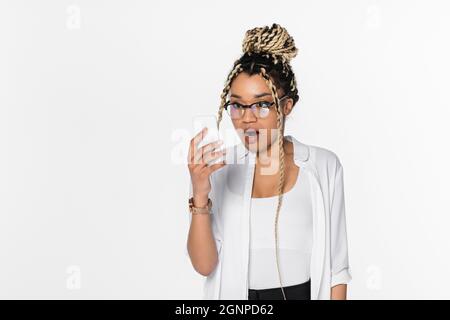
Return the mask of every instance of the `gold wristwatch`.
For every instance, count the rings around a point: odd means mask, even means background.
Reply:
[[[193,202],[193,198],[192,196],[189,200],[189,210],[191,214],[209,214],[211,213],[212,203],[210,198],[208,198],[208,202],[206,207],[195,207]]]

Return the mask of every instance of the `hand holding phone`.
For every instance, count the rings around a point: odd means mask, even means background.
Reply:
[[[221,137],[220,133],[217,129],[217,121],[215,115],[202,115],[194,117],[193,122],[194,133],[200,132],[203,128],[207,128],[207,132],[203,135],[203,139],[199,143],[197,146],[198,149],[211,143],[219,142],[220,141],[224,142]],[[225,159],[224,155],[221,157],[207,161],[208,166],[215,164],[220,163]],[[225,143],[221,143],[223,144],[215,147],[212,151],[217,152],[222,152],[225,148]]]
[[[195,196],[202,197],[206,199],[211,189],[210,175],[215,171],[225,166],[224,157],[225,154],[220,152],[215,152],[215,156],[211,153],[214,151],[223,150],[224,144],[220,145],[218,144],[220,136],[214,129],[216,125],[210,118],[206,122],[204,117],[201,121],[198,117],[194,123],[195,131],[196,135],[191,139],[190,143],[188,161],[189,162],[188,166],[192,182],[194,199]],[[199,150],[199,146],[201,148],[206,145],[210,146],[203,149],[210,149],[208,150]],[[211,160],[209,161],[203,162],[207,158]]]

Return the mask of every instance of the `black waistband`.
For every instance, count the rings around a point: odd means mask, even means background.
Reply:
[[[287,300],[310,300],[310,292],[311,280],[309,279],[308,281],[300,284],[289,286],[284,286],[283,289]],[[248,300],[282,300],[284,299],[282,291],[280,287],[275,288],[261,289],[248,289]]]

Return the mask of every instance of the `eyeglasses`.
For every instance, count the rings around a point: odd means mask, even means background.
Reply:
[[[273,106],[275,102],[260,101],[249,105],[243,105],[236,102],[232,103],[229,101],[225,103],[224,107],[229,115],[233,119],[238,119],[242,118],[247,108],[251,109],[254,115],[258,118],[264,118],[268,116],[270,112],[271,107]],[[278,100],[280,101],[284,99],[289,95],[285,95]]]

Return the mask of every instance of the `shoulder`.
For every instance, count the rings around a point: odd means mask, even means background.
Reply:
[[[308,160],[310,168],[314,168],[315,174],[316,174],[320,184],[323,186],[328,186],[323,190],[328,190],[329,197],[333,197],[335,190],[342,190],[343,182],[343,167],[340,159],[336,152],[324,147],[315,145],[307,145],[310,153],[310,157]]]
[[[307,162],[316,168],[319,174],[325,174],[329,175],[334,173],[338,170],[342,168],[341,161],[338,155],[334,151],[330,149],[325,147],[312,144],[305,143],[294,138],[293,140],[297,149],[295,152],[296,154],[296,158],[300,161],[305,161]]]
[[[326,164],[328,166],[336,166],[341,165],[341,162],[337,154],[333,151],[327,148],[319,146],[313,145],[309,145],[311,153],[312,159],[316,162],[318,162],[322,164]]]

